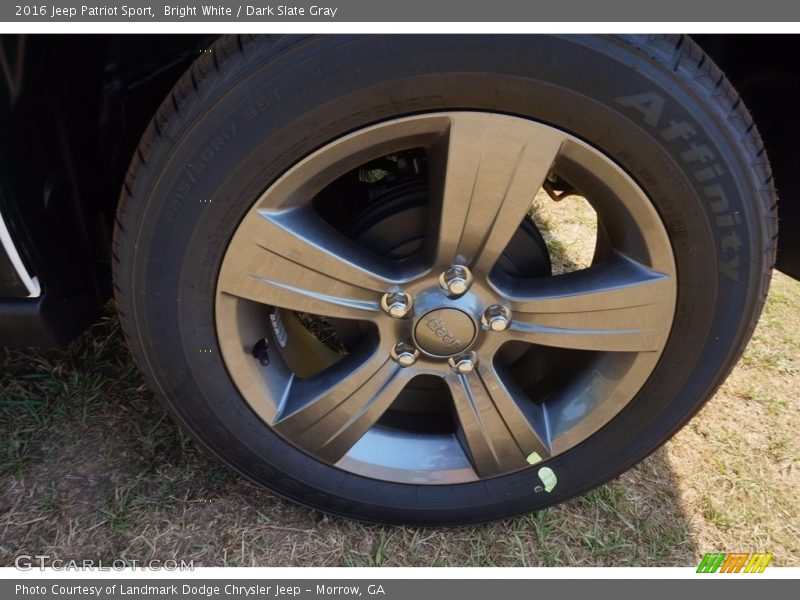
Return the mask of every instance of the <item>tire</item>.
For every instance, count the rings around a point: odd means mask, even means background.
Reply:
[[[161,106],[144,135],[129,170],[119,205],[114,247],[115,289],[122,325],[139,368],[178,422],[212,453],[247,478],[290,500],[330,513],[372,522],[425,525],[453,525],[487,521],[534,511],[579,495],[627,470],[661,446],[705,404],[735,365],[752,333],[765,299],[776,248],[776,201],[768,159],[753,120],[725,76],[687,36],[624,37],[578,36],[452,36],[225,37],[193,64]],[[657,359],[629,398],[604,417],[601,427],[551,455],[527,459],[533,466],[482,471],[475,479],[414,482],[345,467],[298,443],[261,413],[251,387],[234,377],[230,352],[251,352],[220,332],[220,278],[227,252],[258,199],[303,160],[326,152],[332,143],[397,119],[436,119],[438,115],[494,115],[492,123],[524,123],[568,136],[570,146],[602,154],[629,184],[642,190],[674,261],[674,302],[653,327],[666,328]],[[271,366],[245,366],[248,373],[283,365],[273,338],[268,351]],[[622,235],[629,224],[622,217],[606,226]],[[456,436],[463,442],[465,425],[456,414]],[[529,248],[543,247],[534,231]],[[462,374],[448,380],[465,382],[474,375]],[[348,216],[334,210],[334,220]]]

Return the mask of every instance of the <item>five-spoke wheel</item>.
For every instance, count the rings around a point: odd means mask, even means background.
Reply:
[[[258,199],[235,233],[224,258],[217,290],[217,329],[225,361],[236,385],[259,416],[290,443],[321,460],[350,471],[392,481],[458,482],[507,474],[567,450],[601,428],[631,400],[655,366],[670,330],[676,295],[675,267],[667,234],[645,193],[605,155],[562,131],[529,120],[492,113],[452,112],[417,115],[365,128],[325,146],[292,168]],[[343,173],[384,155],[418,147],[427,153],[431,230],[417,254],[397,260],[377,256],[332,228],[314,208],[314,196]],[[495,266],[528,216],[535,195],[546,180],[557,177],[579,187],[600,216],[602,237],[595,262],[587,269],[551,277],[515,278]],[[283,324],[292,311],[360,323],[365,334],[358,344],[310,376],[300,377],[281,357],[281,349],[293,343]],[[405,387],[421,374],[442,378],[453,409],[453,430],[422,433],[414,423],[404,428],[381,422]],[[540,398],[525,391],[504,351],[515,342],[546,355],[548,347],[582,351],[581,368]],[[253,360],[247,349],[267,335],[276,357],[266,368]],[[573,354],[564,353],[561,360],[575,361]],[[530,351],[517,348],[514,358]]]

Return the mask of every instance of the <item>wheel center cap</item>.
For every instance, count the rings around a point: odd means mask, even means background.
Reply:
[[[449,357],[460,353],[470,347],[476,336],[477,328],[473,319],[466,313],[458,309],[450,308],[438,308],[425,313],[418,321],[414,329],[414,336],[416,344],[423,352],[436,357]]]

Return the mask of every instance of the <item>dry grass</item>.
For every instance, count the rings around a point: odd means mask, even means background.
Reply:
[[[65,350],[0,352],[0,565],[9,565],[17,553],[46,553],[62,558],[194,559],[196,565],[358,566],[693,565],[708,550],[771,551],[776,565],[800,565],[800,480],[798,476],[800,409],[797,393],[800,353],[800,284],[776,273],[765,313],[754,339],[733,375],[697,418],[663,448],[630,472],[578,499],[540,513],[485,526],[443,530],[370,526],[328,517],[294,506],[238,478],[205,454],[178,431],[146,389],[125,348],[114,316],[109,316]],[[542,228],[560,269],[568,270],[586,260],[587,248],[579,243],[582,211],[574,208],[565,226]],[[552,208],[541,207],[536,219],[553,217]]]
[[[544,238],[551,258],[553,274],[560,274],[586,268],[592,264],[597,234],[597,214],[583,197],[575,195],[566,196],[557,202],[552,201],[544,191],[540,190],[534,200],[529,214]]]

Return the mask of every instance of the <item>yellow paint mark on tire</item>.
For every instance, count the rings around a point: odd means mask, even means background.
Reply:
[[[543,467],[538,470],[538,475],[543,485],[546,492],[551,492],[555,487],[557,483],[557,478],[555,474],[551,468],[547,467]]]

